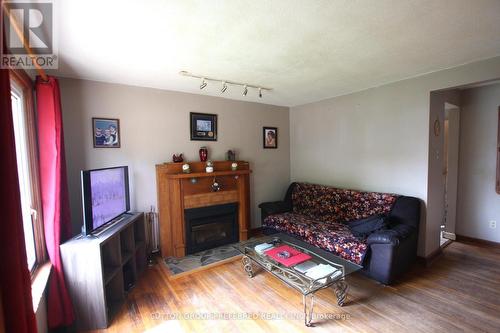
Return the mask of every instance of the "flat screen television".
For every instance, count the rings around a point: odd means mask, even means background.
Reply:
[[[107,168],[81,171],[82,194],[83,204],[83,217],[84,221],[82,231],[83,235],[90,235],[98,229],[102,229],[113,220],[130,210],[129,186],[128,167],[125,166]]]

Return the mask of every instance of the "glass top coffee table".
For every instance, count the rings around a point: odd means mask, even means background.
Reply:
[[[244,269],[251,279],[253,276],[252,262],[256,264],[283,282],[290,287],[295,289],[303,295],[304,311],[304,321],[306,326],[311,326],[313,314],[314,300],[314,293],[325,288],[332,287],[337,297],[337,301],[339,306],[343,305],[346,298],[348,286],[345,280],[346,276],[363,268],[362,267],[309,244],[296,238],[283,233],[278,233],[270,236],[266,236],[250,240],[236,244],[235,246],[243,255],[242,261]],[[309,271],[297,270],[303,262],[288,267],[261,251],[256,250],[255,246],[261,246],[265,243],[270,244],[274,247],[286,245],[311,257],[308,261],[310,266],[317,265],[329,265],[334,272],[327,272],[325,276],[320,276],[313,274]],[[310,298],[310,305],[308,311],[307,301],[308,295]],[[279,253],[283,256],[290,255],[287,253]]]

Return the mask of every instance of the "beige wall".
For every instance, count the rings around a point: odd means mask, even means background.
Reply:
[[[72,217],[75,233],[81,226],[81,198],[79,173],[81,169],[97,168],[121,165],[128,165],[130,169],[131,187],[131,203],[133,210],[148,211],[151,205],[156,206],[155,164],[171,161],[172,153],[183,152],[188,161],[198,161],[198,148],[204,144],[209,147],[209,157],[214,160],[223,159],[227,149],[236,149],[238,158],[249,161],[253,172],[251,178],[251,201],[252,227],[260,226],[258,202],[282,199],[290,178],[289,129],[289,108],[199,95],[82,80],[61,78],[60,82],[65,138]],[[102,117],[119,118],[121,127],[121,149],[93,149],[91,117]],[[189,112],[218,113],[218,142],[189,141]],[[274,126],[279,128],[279,149],[262,149],[262,126]]]
[[[461,95],[462,105],[461,111],[460,142],[458,209],[456,230],[457,234],[496,242],[500,242],[500,195],[496,193],[495,187],[496,173],[496,152],[498,125],[498,109],[500,105],[500,84],[493,85],[464,90]],[[491,220],[497,221],[497,229],[491,229],[488,225]]]
[[[67,157],[74,227],[81,225],[79,169],[125,164],[131,166],[132,206],[138,210],[147,210],[150,205],[156,205],[154,164],[169,161],[173,152],[184,152],[188,159],[196,160],[198,148],[203,143],[189,141],[189,111],[219,113],[219,142],[208,144],[213,159],[221,159],[228,148],[237,148],[240,158],[249,160],[254,170],[252,178],[252,223],[254,227],[260,224],[257,206],[259,202],[281,198],[290,180],[315,182],[350,188],[397,193],[419,197],[424,203],[420,232],[419,255],[428,255],[439,247],[439,226],[442,222],[443,210],[440,200],[443,189],[442,177],[436,178],[442,171],[442,163],[432,159],[442,155],[443,145],[441,138],[429,140],[433,131],[429,125],[436,115],[443,121],[445,99],[436,98],[431,106],[430,92],[500,77],[500,57],[490,59],[355,93],[301,106],[286,108],[190,94],[71,79],[61,79]],[[92,149],[91,116],[117,117],[122,120],[122,149]],[[280,133],[278,150],[263,150],[261,140],[262,126],[278,126]]]
[[[291,180],[296,181],[308,181],[350,188],[397,193],[415,196],[427,203],[428,189],[429,151],[436,148],[429,148],[430,96],[431,91],[492,79],[500,78],[500,56],[492,59],[461,66],[355,93],[301,106],[292,107],[290,111],[291,151]],[[442,220],[442,208],[424,212],[420,232],[419,255],[428,255],[439,247],[439,226]]]

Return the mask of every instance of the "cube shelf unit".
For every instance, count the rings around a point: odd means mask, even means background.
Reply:
[[[77,236],[60,246],[66,282],[72,299],[76,317],[76,327],[81,330],[100,329],[107,328],[125,300],[127,293],[147,266],[146,241],[146,227],[143,213],[126,214],[121,221],[117,222],[97,236]]]

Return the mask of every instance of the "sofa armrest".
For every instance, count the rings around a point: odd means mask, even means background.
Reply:
[[[267,202],[259,204],[258,208],[261,208],[261,217],[262,223],[266,217],[270,215],[288,212],[292,210],[292,207],[290,203],[283,201],[277,201],[275,202]]]
[[[403,224],[398,224],[389,229],[381,230],[373,233],[367,238],[367,242],[368,246],[375,244],[388,244],[394,246],[399,245],[400,241],[404,239],[409,237],[416,230],[411,226]]]
[[[292,196],[294,189],[297,184],[298,183],[294,182],[289,185],[284,198],[282,201],[268,202],[261,203],[258,207],[261,208],[262,216],[262,221],[269,215],[283,213],[287,212],[292,211]]]
[[[397,277],[408,269],[416,259],[417,244],[418,234],[417,229],[411,226],[403,224],[396,224],[391,229],[381,230],[370,235],[367,239],[367,243],[370,249],[369,256],[369,260],[364,264],[366,274],[384,284],[391,284]]]
[[[264,211],[269,215],[287,212],[291,211],[292,208],[290,204],[284,201],[277,201],[275,202],[268,202],[262,203],[257,206],[263,210],[261,211]]]
[[[400,196],[397,200],[389,215],[389,216],[393,221],[411,226],[418,229],[420,220],[420,216],[421,204],[420,199],[412,197],[404,196]]]

